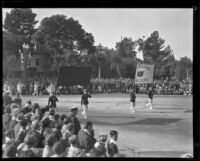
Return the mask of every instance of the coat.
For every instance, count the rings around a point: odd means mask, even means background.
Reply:
[[[80,130],[78,134],[78,141],[81,149],[85,149],[86,153],[90,151],[93,147],[95,143],[95,141],[93,137],[83,130]]]
[[[119,152],[118,149],[117,145],[114,143],[110,143],[110,141],[107,145],[108,154],[112,157],[114,157],[112,156]]]
[[[73,114],[72,113],[69,117],[69,122],[71,122],[74,126],[74,134],[77,135],[78,135],[78,133],[81,128],[81,126],[79,121],[75,115]]]

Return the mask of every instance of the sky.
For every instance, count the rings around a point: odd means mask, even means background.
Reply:
[[[48,8],[32,8],[33,12],[37,14],[36,19],[39,21],[36,27],[40,25],[41,20],[46,17],[49,17],[56,14],[61,14],[66,15],[67,18],[73,17],[74,19],[79,21],[85,31],[91,33],[94,37],[95,42],[94,45],[100,44],[106,47],[111,48],[115,48],[116,42],[121,41],[121,38],[124,37],[132,38],[133,41],[144,36],[146,38],[150,36],[154,31],[158,31],[161,38],[165,40],[165,46],[169,45],[173,49],[175,58],[176,60],[180,60],[180,57],[186,56],[193,60],[193,9],[183,9],[179,8],[175,9],[169,8],[170,9],[164,8],[160,9],[156,8],[155,9],[133,8],[126,9],[104,8],[99,9],[97,8],[80,8],[82,9],[76,8]],[[11,9],[7,8],[2,8],[3,16],[3,24],[5,18],[6,12],[10,12]],[[143,59],[141,52],[137,54],[137,57]]]

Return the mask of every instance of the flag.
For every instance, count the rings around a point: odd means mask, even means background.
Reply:
[[[153,83],[154,70],[155,66],[155,65],[139,64],[138,63],[136,70],[135,78],[135,82],[136,84],[145,83]]]

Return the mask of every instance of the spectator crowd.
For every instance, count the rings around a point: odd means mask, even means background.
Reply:
[[[64,94],[62,95],[71,94],[81,94],[83,88],[87,88],[92,94],[97,93],[128,93],[129,89],[135,87],[137,95],[138,94],[146,94],[149,85],[145,84],[139,84],[135,85],[134,80],[135,79],[125,78],[113,78],[111,79],[91,79],[90,83],[87,87],[79,86],[81,85],[71,86],[59,86],[56,91],[57,95]],[[31,78],[23,80],[18,78],[4,80],[4,91],[9,90],[11,94],[11,95],[15,95],[17,91],[18,92],[23,95],[45,95],[49,94],[49,89],[48,89],[51,84],[56,85],[56,77],[50,77],[52,78],[45,76],[47,77],[41,77]],[[156,95],[157,94],[163,94],[174,95],[172,94],[181,95],[192,95],[192,91],[193,89],[192,85],[192,81],[191,79],[181,80],[159,79],[161,80],[154,80],[153,88]],[[19,88],[17,87],[21,88],[21,91],[17,89]],[[19,84],[21,83],[21,87],[19,87],[20,85]]]
[[[93,123],[86,120],[82,126],[81,125],[78,118],[76,116],[78,113],[78,107],[70,107],[71,114],[67,116],[66,114],[59,115],[54,108],[41,107],[37,102],[33,104],[30,99],[23,107],[22,104],[22,100],[19,93],[17,93],[17,97],[13,99],[9,95],[9,91],[4,93],[3,102],[4,100],[3,122],[2,141],[3,158],[9,158],[36,157],[126,157],[119,152],[117,144],[118,136],[118,132],[115,130],[110,130],[108,134],[102,133],[96,136],[93,128]]]

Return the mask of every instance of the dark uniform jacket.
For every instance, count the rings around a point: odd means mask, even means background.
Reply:
[[[89,98],[91,98],[91,95],[87,94],[83,94],[81,100],[81,105],[84,104],[85,105],[89,104],[88,99]]]
[[[56,96],[55,95],[51,95],[53,96],[50,96],[48,102],[48,106],[52,107],[56,107],[56,102],[58,102],[58,100]]]
[[[130,102],[135,102],[135,99],[136,97],[134,93],[130,93]]]
[[[108,154],[112,157],[114,157],[112,156],[119,152],[118,149],[117,145],[114,143],[110,143],[110,141],[107,145]]]
[[[74,134],[77,135],[78,135],[78,133],[81,128],[81,126],[79,121],[75,115],[73,114],[72,113],[69,117],[69,122],[71,122],[74,126]]]
[[[154,94],[152,90],[150,90],[149,92],[148,90],[148,95],[150,99],[152,99]]]
[[[78,134],[78,140],[80,148],[81,149],[85,149],[85,151],[86,153],[90,151],[93,147],[95,143],[95,141],[93,137],[83,130],[80,130]]]

